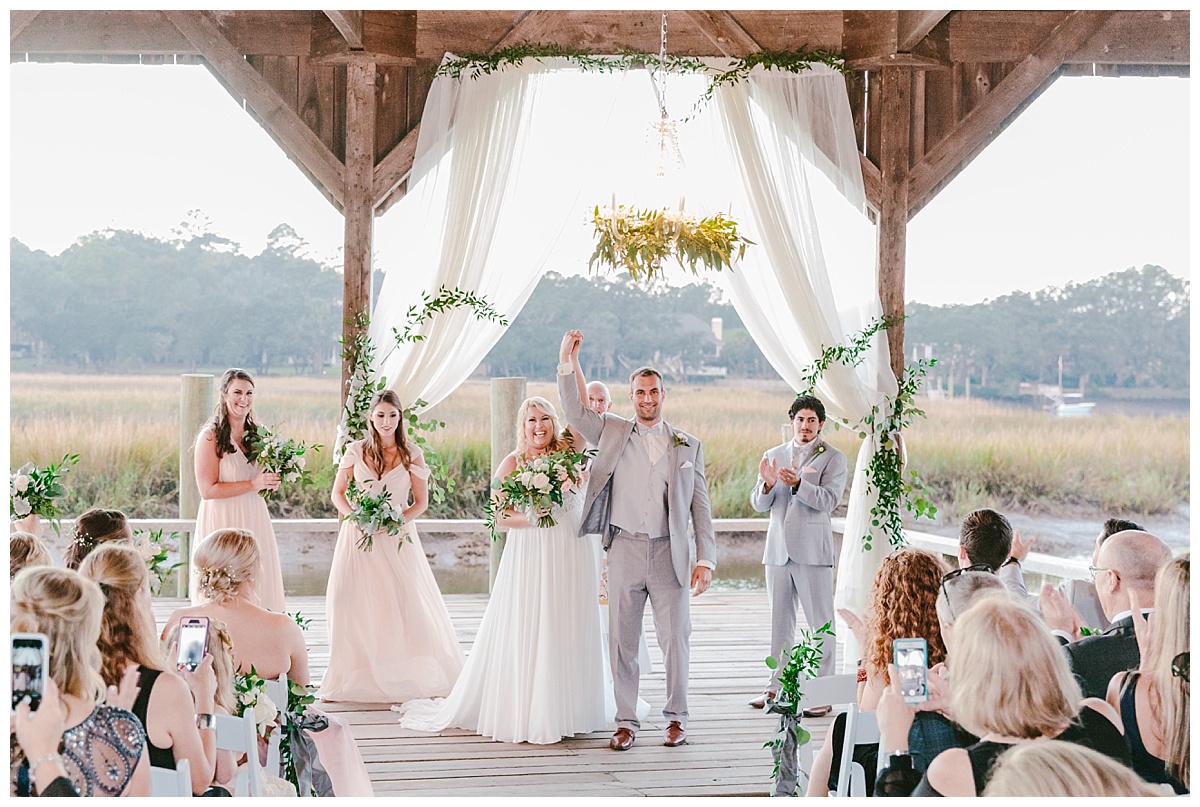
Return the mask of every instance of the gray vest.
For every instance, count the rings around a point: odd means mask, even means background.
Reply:
[[[646,534],[652,538],[670,535],[666,499],[671,450],[668,446],[656,464],[651,465],[647,451],[639,435],[631,433],[629,443],[625,446],[612,477],[612,504],[611,523],[629,532]]]

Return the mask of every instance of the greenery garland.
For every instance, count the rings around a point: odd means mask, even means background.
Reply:
[[[935,359],[910,365],[900,382],[896,398],[874,407],[861,423],[867,428],[858,430],[860,440],[875,434],[883,435],[865,470],[867,493],[878,490],[877,503],[870,511],[872,527],[881,529],[894,549],[908,545],[903,531],[901,505],[916,518],[934,518],[938,510],[929,499],[927,490],[916,471],[909,470],[910,479],[905,482],[903,449],[897,439],[916,417],[925,417],[925,412],[915,406],[915,395],[921,390],[927,371],[937,363]],[[852,337],[849,345],[823,346],[820,356],[800,373],[802,394],[813,394],[818,380],[834,362],[851,368],[862,362],[874,335],[907,318],[878,317]],[[870,529],[862,537],[863,551],[871,551],[873,538]],[[854,427],[848,420],[834,418],[834,428]]]
[[[387,379],[377,373],[375,344],[368,335],[369,318],[365,310],[359,312],[355,319],[357,337],[348,345],[342,340],[342,358],[350,364],[351,371],[339,426],[335,459],[339,458],[347,442],[363,439],[366,433],[370,403],[376,393],[387,388]],[[508,326],[508,319],[495,310],[485,298],[472,292],[442,286],[433,297],[422,291],[422,302],[409,307],[403,329],[394,326],[392,333],[397,345],[424,341],[426,336],[416,332],[420,325],[434,316],[458,308],[471,308],[477,319],[491,321],[503,326]],[[453,493],[456,483],[448,473],[448,461],[433,446],[426,437],[444,426],[445,422],[432,418],[423,420],[420,413],[429,403],[418,398],[402,413],[410,441],[423,451],[430,473],[429,492],[431,503],[443,503],[447,495]]]
[[[554,44],[522,43],[488,54],[465,54],[448,58],[433,71],[434,77],[447,77],[458,80],[464,76],[473,79],[496,72],[508,66],[519,66],[527,59],[563,58],[584,72],[613,73],[637,68],[685,74],[705,74],[709,81],[707,88],[683,122],[691,120],[714,95],[719,87],[743,82],[755,67],[797,74],[811,69],[814,64],[823,64],[844,75],[848,73],[843,56],[829,51],[800,49],[785,51],[757,51],[731,61],[725,71],[709,65],[699,58],[668,55],[664,58],[656,54],[638,52],[630,49],[619,49],[617,55],[595,55],[573,47]]]
[[[664,275],[663,260],[673,257],[680,266],[698,276],[698,265],[713,271],[731,268],[735,252],[738,260],[743,259],[746,246],[755,244],[737,232],[737,222],[720,213],[706,219],[666,209],[640,210],[619,204],[616,209],[595,207],[593,217],[597,246],[589,262],[589,270],[597,265],[626,270],[634,281]]]

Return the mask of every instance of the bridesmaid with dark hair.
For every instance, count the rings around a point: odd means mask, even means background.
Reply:
[[[261,470],[255,465],[252,444],[258,429],[253,417],[254,380],[244,369],[230,368],[221,377],[218,400],[213,416],[200,432],[195,443],[195,473],[201,498],[194,537],[204,537],[219,529],[242,529],[250,532],[258,545],[261,565],[255,577],[260,606],[282,614],[285,608],[283,581],[275,535],[266,504],[259,491],[278,489],[280,482],[280,475]],[[189,589],[193,605],[201,602],[194,561],[191,568]],[[198,540],[193,543],[193,554]]]
[[[82,562],[95,548],[112,541],[133,541],[134,537],[125,514],[119,510],[93,508],[86,511],[77,518],[74,526],[75,536],[64,552],[64,563],[67,568],[77,570]]]

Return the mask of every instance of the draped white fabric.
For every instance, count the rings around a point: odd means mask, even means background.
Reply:
[[[389,334],[424,291],[432,295],[441,285],[477,291],[511,320],[516,317],[548,264],[558,267],[563,243],[586,258],[591,249],[570,222],[581,222],[593,205],[608,203],[610,193],[640,207],[676,204],[671,193],[688,196],[687,209],[706,213],[733,208],[741,232],[755,242],[734,271],[709,275],[727,293],[749,331],[775,369],[796,390],[801,372],[828,345],[843,344],[881,312],[876,283],[874,232],[865,219],[862,177],[843,77],[821,64],[801,74],[754,70],[749,80],[720,87],[692,124],[680,125],[679,139],[686,166],[671,171],[674,184],[654,198],[632,198],[621,180],[653,114],[653,92],[644,75],[580,73],[560,59],[507,68],[472,80],[435,79],[426,107],[408,195],[396,205],[409,264],[387,269],[369,332],[381,349],[381,371],[406,402],[419,397],[436,404],[466,379],[502,334],[501,326],[476,320],[466,309],[437,317],[422,328],[426,342],[396,348]],[[817,389],[831,415],[855,424],[897,392],[883,333],[858,367],[829,367]],[[860,551],[870,520],[863,471],[873,449],[869,438],[860,451],[852,485],[838,581],[837,606],[860,610],[888,541],[878,536],[870,554]],[[821,244],[823,223],[839,205],[857,221],[853,244]],[[650,112],[636,121],[615,112],[621,92],[644,92]],[[569,74],[577,95],[588,100],[563,113],[564,96],[551,88],[556,71]],[[703,79],[672,76],[669,95],[697,94]],[[553,165],[553,180],[534,179],[536,166]],[[621,157],[605,158],[605,148],[627,142]]]

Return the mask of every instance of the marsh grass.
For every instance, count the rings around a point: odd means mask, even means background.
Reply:
[[[909,463],[926,480],[945,515],[954,519],[979,506],[1047,512],[1063,507],[1080,506],[1133,514],[1162,514],[1187,501],[1189,486],[1189,419],[1107,415],[1071,420],[981,401],[924,401],[927,417],[908,432]],[[173,376],[83,376],[14,373],[11,377],[11,463],[13,468],[30,459],[41,466],[76,451],[81,462],[67,477],[69,515],[97,505],[118,507],[135,517],[167,517],[177,513],[179,377]],[[682,386],[670,388],[663,410],[672,424],[702,439],[714,517],[753,517],[747,500],[762,451],[783,441],[790,395],[787,391]],[[313,460],[319,484],[271,501],[274,513],[299,517],[332,517],[328,494],[333,475],[330,457],[338,407],[337,378],[264,377],[258,381],[256,411],[260,420],[287,435],[326,446]],[[435,517],[479,518],[491,473],[488,382],[468,382],[429,413],[448,424],[433,438],[459,485],[454,495],[429,513]],[[854,461],[859,444],[856,434],[827,427],[826,438]],[[553,384],[532,382],[526,392],[558,401]],[[618,415],[632,412],[620,383],[612,384]]]

